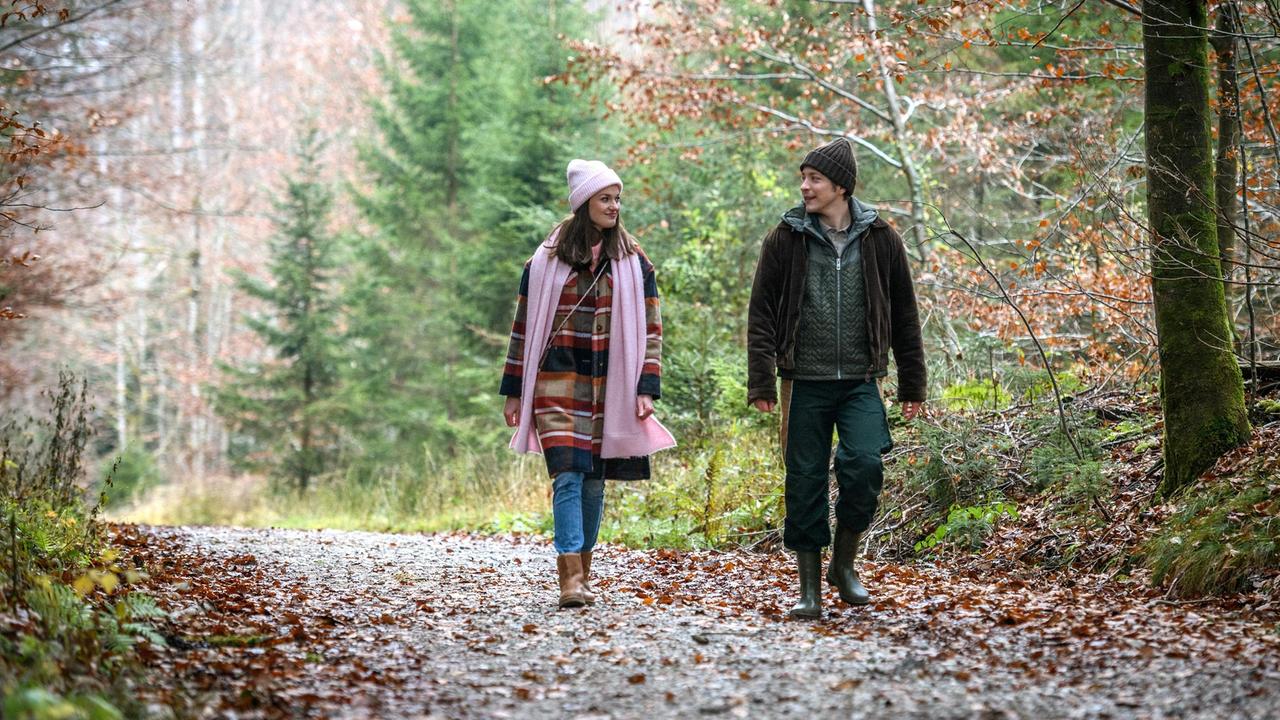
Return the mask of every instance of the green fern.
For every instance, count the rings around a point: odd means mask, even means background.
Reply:
[[[168,617],[168,613],[162,609],[158,607],[154,598],[144,594],[135,592],[129,594],[117,603],[117,607],[123,609],[123,616],[133,620],[144,619],[159,619]],[[118,610],[118,615],[122,611]]]
[[[154,645],[161,647],[167,646],[167,642],[165,638],[153,625],[146,623],[127,623],[121,626],[122,630],[128,633],[135,638],[141,638]]]
[[[103,613],[102,617],[104,621],[98,636],[99,643],[112,655],[121,655],[130,651],[136,645],[136,638],[126,632],[119,632],[125,628],[114,625],[109,616]]]
[[[142,639],[154,645],[167,646],[164,638],[148,620],[162,619],[168,617],[168,613],[158,607],[154,599],[147,595],[135,592],[127,595],[114,605],[114,614],[122,639],[119,645],[119,653],[131,649],[138,639]]]
[[[44,578],[35,585],[26,595],[27,604],[40,618],[47,633],[51,636],[61,636],[71,631],[92,629],[93,625],[93,614],[91,608],[83,602],[73,589],[63,584]]]

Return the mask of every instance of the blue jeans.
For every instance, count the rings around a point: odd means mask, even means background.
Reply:
[[[553,495],[554,545],[558,554],[587,552],[592,550],[596,542],[603,514],[604,500],[604,479],[585,480],[582,472],[565,472],[557,475],[553,481]]]

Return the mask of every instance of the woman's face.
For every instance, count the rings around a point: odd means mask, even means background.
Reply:
[[[594,226],[601,231],[607,230],[617,225],[620,211],[621,189],[620,185],[611,185],[592,196],[588,202],[589,218]]]

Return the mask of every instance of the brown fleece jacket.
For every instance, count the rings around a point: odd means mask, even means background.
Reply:
[[[807,244],[801,230],[783,220],[764,240],[755,275],[748,316],[748,403],[758,399],[777,402],[776,378],[778,370],[790,370],[794,365],[794,349],[808,266]],[[925,401],[927,379],[919,317],[909,263],[902,239],[884,220],[877,218],[862,240],[862,260],[867,301],[867,321],[871,355],[875,364],[872,374],[884,371],[888,365],[888,353],[892,348],[898,371],[898,398],[902,401]]]

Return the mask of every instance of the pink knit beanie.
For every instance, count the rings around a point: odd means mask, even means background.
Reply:
[[[598,192],[612,185],[617,185],[621,188],[622,182],[616,173],[602,162],[574,159],[569,162],[567,169],[567,178],[570,191],[569,202],[572,211],[577,211],[580,206]]]

